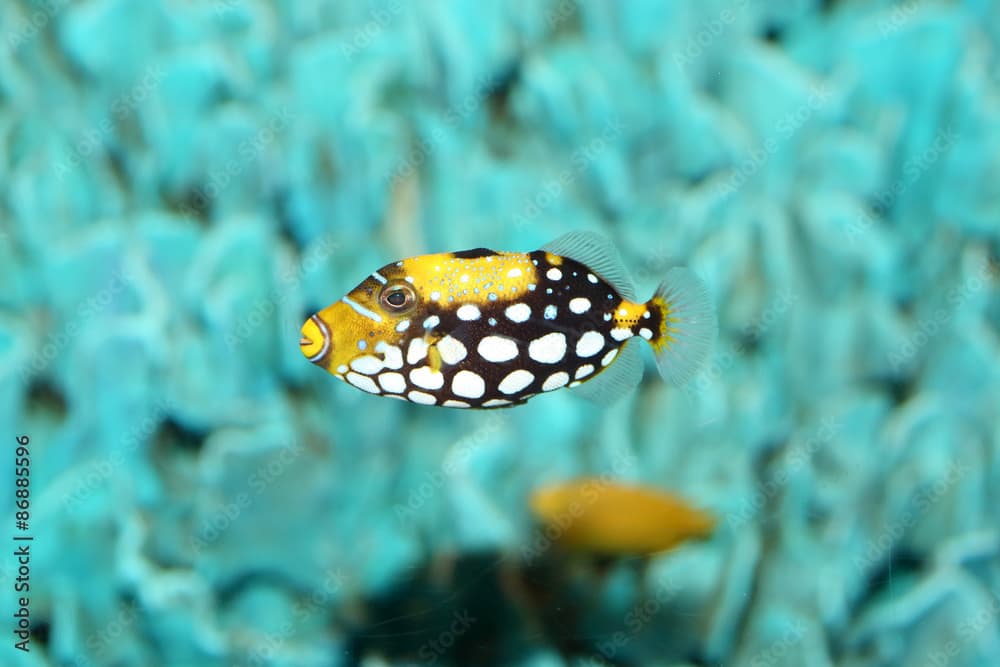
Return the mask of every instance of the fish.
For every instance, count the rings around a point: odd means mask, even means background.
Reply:
[[[673,385],[680,386],[698,370],[708,356],[717,325],[707,287],[693,271],[679,266],[669,270],[649,301],[637,302],[631,280],[614,245],[602,235],[587,231],[572,231],[533,252],[500,252],[484,248],[424,255],[393,262],[374,271],[339,300],[309,316],[301,326],[300,351],[309,361],[364,392],[420,404],[456,408],[492,409],[521,405],[536,395],[567,387],[593,403],[610,404],[639,384],[644,374],[639,339],[651,345],[660,375]]]
[[[711,534],[715,525],[714,517],[677,496],[651,487],[629,485],[604,478],[583,478],[565,482],[546,485],[532,493],[529,502],[532,513],[544,528],[546,537],[566,550],[604,556],[650,555],[669,550],[689,540],[705,538]]]

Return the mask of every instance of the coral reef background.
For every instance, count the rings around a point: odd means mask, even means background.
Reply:
[[[4,547],[0,566],[2,665],[509,665],[996,666],[1000,660],[1000,7],[996,1],[493,1],[7,0],[0,5],[0,303],[1,536],[14,535],[14,437],[31,436],[31,653],[13,649],[17,563]],[[411,405],[368,396],[317,370],[296,349],[304,315],[337,299],[376,266],[417,253],[479,247],[527,251],[573,229],[596,229],[615,240],[644,295],[672,265],[689,264],[707,281],[718,307],[720,334],[708,368],[682,391],[661,384],[648,357],[647,382],[612,407],[596,409],[562,390],[515,409],[476,413]],[[530,519],[526,497],[541,484],[598,474],[678,492],[719,518],[713,538],[652,560],[615,562],[593,569],[558,560]]]

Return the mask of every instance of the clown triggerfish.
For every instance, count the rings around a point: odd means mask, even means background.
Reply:
[[[639,303],[615,248],[599,234],[574,231],[531,253],[498,252],[484,248],[420,256],[389,264],[376,271],[338,301],[311,316],[301,327],[301,351],[310,361],[365,392],[424,404],[466,408],[493,408],[520,404],[537,394],[568,386],[592,401],[607,404],[638,384],[642,376],[642,361],[634,338],[644,339],[652,346],[661,376],[676,386],[690,378],[707,356],[715,330],[715,318],[706,287],[689,269],[672,268],[649,301]]]

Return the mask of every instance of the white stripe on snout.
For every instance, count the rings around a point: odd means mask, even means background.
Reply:
[[[328,352],[330,345],[330,333],[324,322],[315,314],[310,318],[317,326],[320,330],[323,336],[323,345],[320,351],[316,354],[309,358],[309,362],[314,362],[320,359]]]
[[[375,271],[370,275],[382,284],[387,284],[388,280],[377,271]]]
[[[358,313],[373,320],[378,323],[382,323],[382,318],[376,313],[364,307],[345,296],[341,300]]]

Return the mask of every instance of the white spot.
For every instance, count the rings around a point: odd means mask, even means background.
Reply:
[[[436,315],[432,315],[424,320],[423,325],[424,329],[427,330],[433,329],[435,327],[440,323],[440,318]]]
[[[605,313],[604,316],[604,320],[606,321],[610,321],[612,318],[612,314],[610,313]]]
[[[582,384],[581,381],[574,381],[569,384],[569,388],[573,388]]]
[[[619,351],[615,347],[605,354],[601,361],[601,365],[606,367],[613,361]]]
[[[345,379],[354,386],[369,393],[376,394],[381,393],[374,381],[370,378],[353,372],[348,372]]]
[[[551,304],[546,306],[543,315],[545,320],[554,320],[557,315],[557,307]]]
[[[552,332],[533,341],[529,344],[529,356],[537,362],[551,364],[556,363],[563,359],[566,351],[566,338],[564,334],[560,332]]]
[[[522,276],[522,272],[520,268],[514,268],[507,272],[507,277],[512,278],[516,278]]]
[[[422,366],[411,371],[409,375],[410,381],[417,386],[423,388],[432,390],[441,388],[444,383],[444,375],[439,371],[435,371],[428,366]]]
[[[595,367],[591,364],[587,364],[578,368],[576,372],[574,377],[578,380],[582,378],[586,377],[593,373]]]
[[[467,353],[467,349],[463,343],[449,335],[447,335],[436,344],[442,360],[445,363],[452,365],[456,364],[466,357]]]
[[[349,369],[347,365],[343,365],[338,366],[337,371],[339,373],[342,375],[348,371]]]
[[[483,403],[481,407],[498,407],[512,404],[511,401],[503,399],[492,399]]]
[[[441,295],[440,291],[432,291],[430,295],[430,299],[433,301],[437,301],[441,299]]]
[[[647,310],[645,312],[644,310],[643,317],[644,319],[648,319],[651,317],[651,313]]]
[[[653,333],[649,328],[644,327],[640,329],[639,333],[644,339],[649,340],[652,338]]]
[[[588,281],[594,284],[596,284],[598,281],[597,277],[593,274],[588,272],[587,277]]]
[[[519,392],[528,386],[534,379],[534,375],[528,371],[521,368],[510,373],[499,383],[498,388],[500,392],[510,395]]]
[[[615,341],[622,341],[632,337],[634,334],[629,328],[617,327],[611,330],[610,335]]]
[[[386,372],[378,376],[379,383],[385,391],[395,393],[403,393],[407,387],[405,379],[402,374],[394,372]]]
[[[626,309],[620,309],[618,314],[622,317],[626,316],[628,313]]]
[[[586,312],[591,308],[591,303],[589,299],[582,297],[578,297],[570,300],[569,307],[572,312],[576,314],[581,314]]]
[[[446,407],[467,408],[471,407],[469,403],[462,401],[450,399],[443,402],[442,406]]]
[[[495,318],[491,317],[487,320],[490,326],[495,326],[497,322],[497,321]]]
[[[528,286],[528,290],[530,291],[534,291],[536,289],[537,285],[534,283],[530,283]]]
[[[485,383],[482,377],[472,371],[462,370],[455,375],[452,382],[452,390],[455,395],[473,399],[482,397],[485,392]]]
[[[350,367],[354,370],[367,375],[371,375],[380,371],[384,366],[383,361],[374,356],[367,355],[356,358],[350,362]]]
[[[562,273],[557,267],[551,267],[546,273],[547,278],[553,281],[559,281],[562,277]]]
[[[485,336],[479,343],[477,349],[480,355],[488,361],[495,362],[501,362],[508,361],[517,357],[518,351],[516,343],[511,339],[499,336]]]
[[[436,403],[436,399],[433,395],[415,390],[409,392],[407,395],[410,401],[417,403],[429,405],[433,405]]]
[[[458,318],[465,321],[471,321],[479,319],[481,315],[479,308],[476,306],[471,304],[467,304],[460,307],[457,311]]]
[[[460,278],[460,283],[468,283],[470,278],[468,274],[463,274]]]
[[[604,347],[605,341],[604,336],[600,333],[596,331],[586,331],[577,342],[575,350],[578,357],[589,357],[595,355]]]
[[[407,282],[411,284],[415,283],[414,282],[414,278],[411,276],[407,276],[403,279]]]
[[[550,391],[565,386],[569,380],[569,376],[566,372],[560,371],[549,376],[542,385],[542,391]]]
[[[396,325],[395,330],[398,332],[403,332],[408,329],[411,321],[407,319],[400,322]]]
[[[510,306],[504,311],[507,318],[514,322],[520,323],[528,320],[531,314],[531,308],[527,304],[521,303],[517,303]]]
[[[358,349],[361,350],[365,350],[367,347],[367,341],[363,340],[358,340],[357,345]]]
[[[421,338],[415,338],[411,340],[408,350],[406,360],[408,364],[412,365],[425,358],[429,347],[426,341]]]
[[[398,346],[390,345],[381,340],[375,347],[375,351],[383,355],[383,362],[386,368],[393,369],[400,369],[403,365],[402,349]]]

